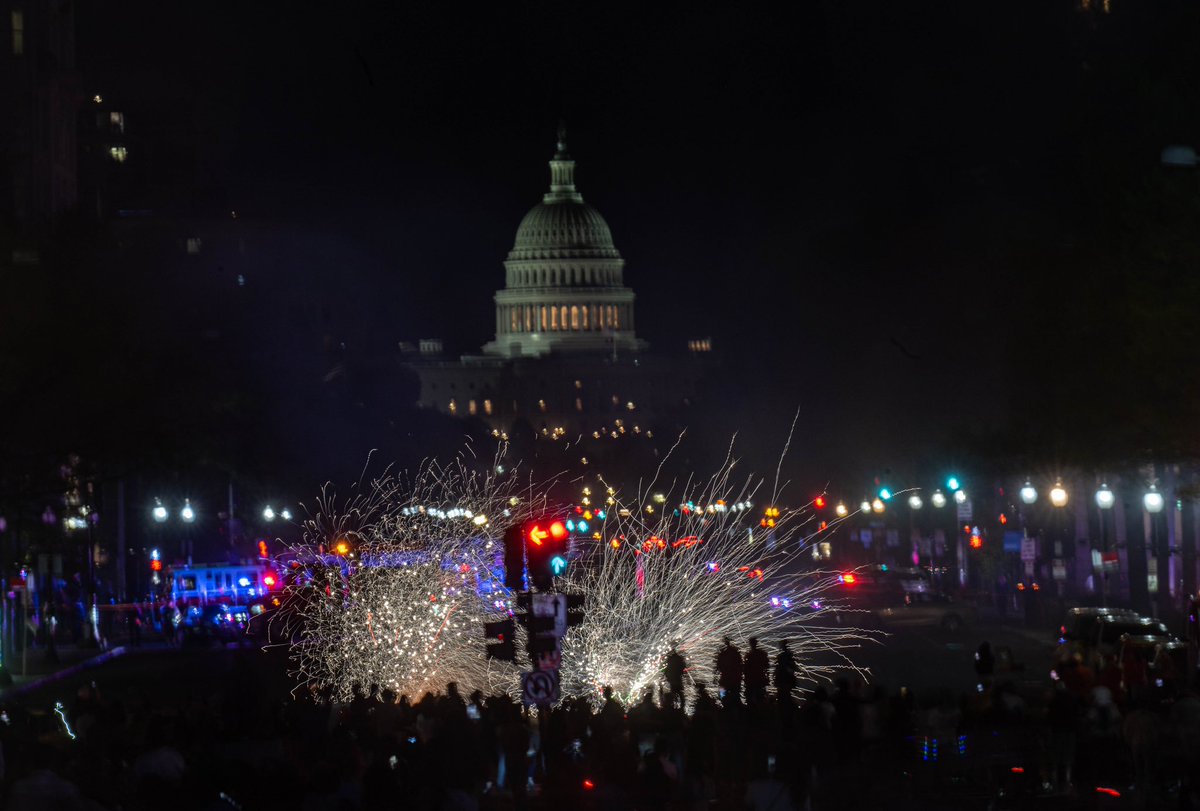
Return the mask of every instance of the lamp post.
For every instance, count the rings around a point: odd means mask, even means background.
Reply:
[[[1169,549],[1160,548],[1162,536],[1157,529],[1158,516],[1164,509],[1165,499],[1152,482],[1143,498],[1143,505],[1148,515],[1150,542],[1156,558],[1157,601],[1164,620],[1168,615],[1170,607]]]
[[[1108,549],[1106,530],[1106,515],[1113,507],[1115,503],[1115,496],[1106,483],[1102,483],[1095,494],[1095,501],[1099,511],[1099,519],[1101,542],[1101,565],[1100,569],[1102,605],[1107,607],[1108,575],[1108,565],[1105,559]]]

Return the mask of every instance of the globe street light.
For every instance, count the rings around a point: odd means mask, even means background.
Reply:
[[[1069,498],[1068,494],[1059,480],[1049,493],[1050,501],[1054,507],[1059,508],[1065,507],[1068,502]]]
[[[872,508],[871,502],[864,500],[860,505],[860,511],[864,513],[869,513]]]
[[[934,507],[939,509],[944,507],[947,502],[946,497],[940,489],[934,491],[931,497],[931,501]]]
[[[156,498],[155,501],[155,505],[152,510],[152,514],[155,521],[159,523],[164,523],[168,517],[168,512],[166,508],[162,503],[161,500]]]
[[[1148,491],[1144,496],[1143,501],[1146,510],[1152,514],[1157,514],[1163,511],[1164,505],[1164,498],[1161,494],[1152,483]]]
[[[186,523],[190,523],[194,522],[196,515],[194,509],[190,504],[190,500],[185,499],[185,503],[180,513],[181,519]]]
[[[265,520],[269,522],[273,521],[276,516],[274,509],[269,505],[268,505],[263,508],[262,515]]]
[[[1020,497],[1023,503],[1027,505],[1032,505],[1037,501],[1038,493],[1036,489],[1028,479],[1020,490]]]
[[[959,489],[954,492],[954,498],[956,503],[961,505],[967,501],[967,493],[963,490]]]
[[[1102,510],[1109,510],[1115,505],[1115,496],[1107,484],[1102,484],[1095,494],[1095,500],[1098,507]]]
[[[923,502],[919,495],[914,494],[909,497],[908,502],[909,505],[912,510],[920,510],[923,506]]]
[[[879,498],[876,498],[870,505],[872,510],[877,513],[881,513],[884,512],[885,508],[884,502]]]
[[[844,503],[840,502],[836,505],[835,510],[836,514],[839,518],[844,517],[848,514],[848,509]]]
[[[289,522],[292,518],[291,511],[286,508],[281,510],[279,514],[282,519]]]
[[[1102,483],[1100,487],[1095,494],[1095,501],[1100,511],[1099,518],[1102,551],[1100,572],[1102,588],[1102,605],[1107,606],[1108,577],[1107,564],[1103,557],[1108,553],[1106,529],[1105,512],[1112,509],[1115,503],[1115,496],[1106,483]]]

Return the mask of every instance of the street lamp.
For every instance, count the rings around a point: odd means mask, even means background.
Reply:
[[[186,499],[180,514],[181,519],[186,523],[190,523],[194,522],[196,515],[194,509],[190,504],[190,500]]]
[[[1164,499],[1161,493],[1157,491],[1155,485],[1151,484],[1149,489],[1143,499],[1144,506],[1147,511],[1152,514],[1156,514],[1161,513],[1164,507]]]
[[[876,513],[880,513],[884,512],[885,508],[884,502],[880,498],[876,498],[870,505],[872,510]]]
[[[957,504],[964,504],[967,500],[967,493],[963,490],[959,489],[954,492],[954,499]]]
[[[867,513],[871,512],[872,506],[871,502],[864,500],[860,505],[860,511],[863,513]]]
[[[153,519],[160,524],[166,522],[168,515],[167,508],[162,503],[160,499],[156,498],[155,501],[155,505],[152,510]]]
[[[1061,508],[1067,505],[1069,498],[1067,491],[1064,488],[1061,481],[1057,481],[1055,485],[1050,491],[1049,495],[1052,505],[1057,508]]]
[[[920,510],[923,506],[923,502],[919,495],[914,494],[909,497],[908,501],[909,507],[913,510]]]
[[[835,510],[836,514],[839,518],[844,517],[848,514],[848,509],[844,503],[840,502],[836,505]]]
[[[1115,501],[1115,495],[1106,483],[1102,483],[1095,494],[1095,501],[1100,511],[1099,516],[1102,555],[1100,568],[1102,605],[1107,606],[1108,576],[1107,563],[1103,558],[1108,551],[1107,546],[1106,525],[1105,513],[1113,508]]]
[[[934,491],[931,497],[931,502],[934,507],[940,509],[946,506],[947,500],[943,492],[939,489]]]
[[[1115,496],[1107,484],[1102,484],[1095,494],[1095,501],[1100,510],[1109,510],[1115,505]]]
[[[1020,490],[1020,497],[1023,503],[1027,505],[1032,505],[1038,500],[1038,492],[1028,479]]]
[[[262,515],[265,520],[269,522],[273,521],[276,516],[274,509],[269,505],[268,505],[263,508]]]

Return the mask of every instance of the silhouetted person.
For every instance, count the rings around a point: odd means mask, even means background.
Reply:
[[[717,682],[722,691],[721,698],[724,705],[729,706],[740,703],[743,664],[740,652],[729,637],[724,637],[723,646],[718,653],[716,659]]]
[[[684,706],[683,680],[686,669],[686,662],[683,656],[677,649],[677,643],[673,642],[664,665],[664,676],[671,694],[668,701],[671,708]]]
[[[745,657],[744,670],[747,704],[759,704],[765,699],[766,691],[768,685],[769,657],[765,650],[758,648],[757,638],[750,638],[749,643],[749,649]]]
[[[797,684],[797,666],[794,658],[788,647],[787,639],[779,642],[780,650],[776,658],[774,670],[774,685],[776,689],[779,702],[783,704],[791,704],[792,694]]]

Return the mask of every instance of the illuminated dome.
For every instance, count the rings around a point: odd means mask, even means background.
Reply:
[[[536,357],[556,353],[637,351],[645,346],[634,333],[634,293],[622,283],[624,262],[613,243],[610,228],[597,210],[585,202],[574,184],[574,162],[566,151],[565,133],[560,130],[556,153],[549,163],[551,174],[550,189],[522,221],[505,264],[507,285],[495,295],[497,311],[496,339],[483,347],[486,354],[508,357]]]

